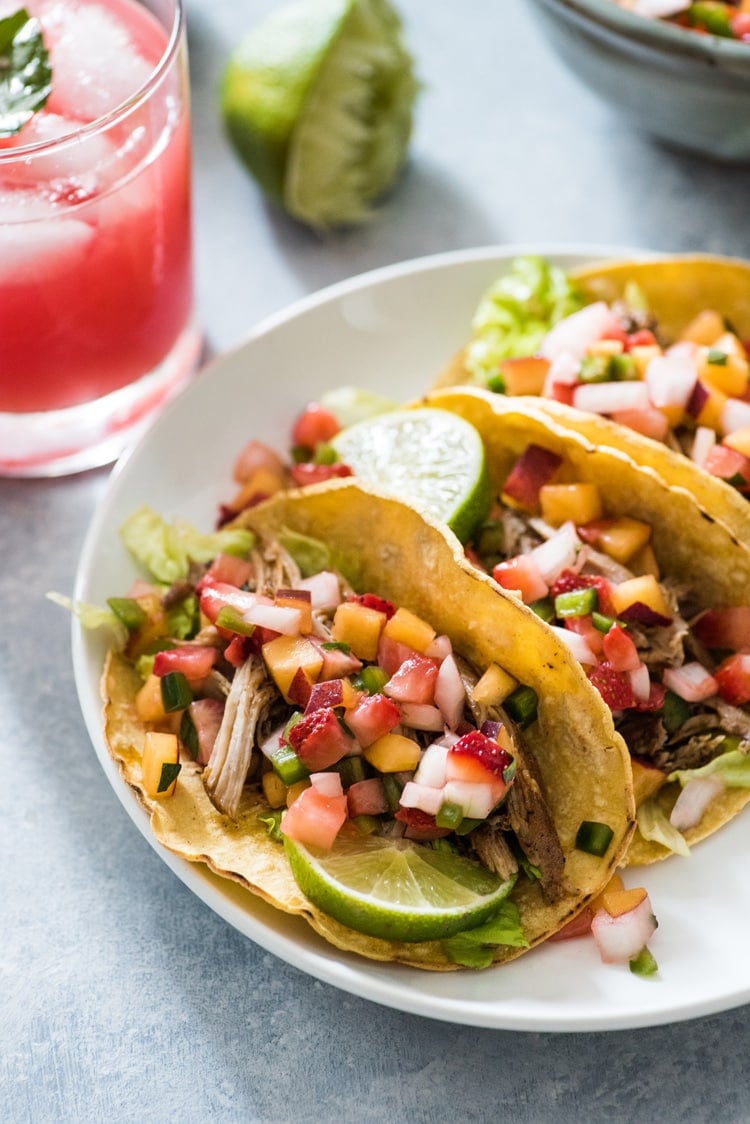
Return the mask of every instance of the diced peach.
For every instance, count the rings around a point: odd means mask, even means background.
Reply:
[[[722,438],[722,444],[749,458],[750,458],[750,426],[746,426],[727,435]]]
[[[588,355],[609,357],[623,353],[624,349],[624,344],[622,340],[611,338],[604,338],[589,344],[586,350]]]
[[[665,617],[671,617],[672,613],[661,588],[655,577],[651,573],[633,578],[612,586],[610,596],[615,613],[619,615],[632,605],[641,602],[656,613]]]
[[[637,888],[607,891],[601,895],[601,905],[611,916],[616,917],[629,912],[634,909],[643,902],[647,895],[647,891],[642,887]]]
[[[704,383],[730,397],[741,397],[747,388],[748,382],[748,364],[745,358],[719,348],[718,347],[701,349],[698,355],[698,376]],[[711,361],[718,351],[724,357],[722,362]]]
[[[143,788],[147,796],[157,799],[165,798],[173,794],[176,784],[176,778],[163,791],[159,791],[162,781],[162,773],[164,765],[176,765],[179,761],[179,741],[175,734],[150,731],[145,734],[141,764]]]
[[[372,661],[376,659],[380,637],[387,619],[386,614],[353,601],[341,603],[336,610],[332,625],[332,637],[335,642],[346,643],[359,659]]]
[[[169,626],[160,596],[154,592],[148,592],[134,598],[146,615],[144,623],[130,636],[126,649],[127,654],[130,658],[135,659],[154,647],[157,640],[169,633]]]
[[[429,648],[436,636],[436,632],[429,624],[407,609],[403,608],[398,608],[391,618],[387,621],[383,629],[383,634],[395,642],[405,644],[422,654]]]
[[[720,431],[721,416],[727,401],[727,395],[705,381],[700,381],[707,395],[699,411],[695,416],[696,425],[709,427],[715,431]]]
[[[552,484],[542,486],[539,495],[542,519],[556,528],[569,520],[577,524],[587,523],[601,518],[603,514],[600,491],[596,484],[579,482],[571,484]]]
[[[300,622],[299,631],[303,634],[308,634],[312,632],[312,608],[310,592],[306,590],[285,589],[277,591],[274,597],[274,604],[279,607],[296,609],[300,611]]]
[[[644,344],[631,348],[630,354],[634,361],[637,374],[640,379],[644,378],[646,369],[652,359],[663,354],[662,348],[655,344]]]
[[[323,657],[319,649],[303,636],[291,636],[281,635],[269,641],[262,646],[262,654],[268,668],[281,693],[288,703],[292,701],[289,691],[296,674],[300,668],[311,684],[316,682],[323,665]]]
[[[707,346],[712,344],[724,331],[724,322],[722,317],[716,310],[706,309],[698,313],[683,330],[680,339]]]
[[[649,542],[651,535],[651,525],[628,516],[621,516],[616,518],[599,520],[579,527],[579,534],[584,540],[622,564],[626,564],[637,552]]]
[[[388,733],[379,738],[363,751],[366,760],[381,773],[390,773],[415,770],[421,758],[421,751],[417,742],[400,734],[394,733]]]
[[[262,777],[262,787],[263,793],[270,807],[276,809],[286,806],[288,788],[278,776],[273,769],[269,769]]]
[[[487,668],[472,690],[472,697],[477,704],[490,707],[500,705],[517,686],[517,680],[497,664],[492,663]]]
[[[621,876],[614,873],[600,893],[593,898],[590,903],[590,907],[594,913],[599,909],[603,908],[602,899],[604,894],[621,891],[625,888]]]
[[[255,499],[273,495],[281,489],[284,483],[283,476],[267,468],[259,468],[245,481],[228,506],[235,512],[241,511]]]
[[[500,369],[507,394],[512,396],[525,395],[537,396],[542,394],[550,365],[549,360],[536,356],[516,357],[505,360],[501,363]]]
[[[161,692],[161,679],[151,673],[137,693],[135,699],[136,712],[141,721],[151,723],[160,722],[166,719],[167,715],[164,709]]]
[[[631,763],[635,801],[637,807],[661,788],[666,781],[666,774],[654,766],[644,763],[637,759],[632,759]]]

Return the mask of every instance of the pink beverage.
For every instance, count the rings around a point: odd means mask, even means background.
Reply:
[[[50,57],[53,89],[48,101],[16,135],[0,140],[0,473],[26,475],[58,474],[105,463],[119,452],[139,424],[195,370],[201,342],[192,320],[190,141],[184,29],[180,0],[2,0],[0,18],[24,8],[39,20]]]

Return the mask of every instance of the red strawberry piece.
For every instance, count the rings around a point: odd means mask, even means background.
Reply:
[[[477,762],[488,772],[501,780],[505,780],[505,774],[508,768],[513,762],[512,756],[492,738],[477,730],[473,730],[461,736],[449,752],[449,757],[454,760],[462,758]],[[476,780],[481,781],[481,777],[477,775]]]
[[[428,840],[440,838],[451,834],[451,829],[438,827],[436,823],[435,816],[416,808],[399,807],[395,814],[395,818],[407,825],[405,837],[415,840]]]
[[[318,709],[307,714],[289,730],[289,742],[305,766],[313,772],[324,770],[337,762],[351,750],[354,741],[345,732],[331,709]]]
[[[603,661],[589,672],[589,680],[596,687],[606,704],[613,710],[620,710],[634,706],[636,702],[628,673],[616,671],[608,661]]]
[[[551,587],[550,593],[553,598],[564,593],[586,588],[596,588],[598,596],[598,611],[605,615],[617,616],[610,598],[611,584],[603,575],[580,574],[568,569],[562,572]]]
[[[396,608],[392,602],[377,595],[372,593],[354,594],[349,596],[347,600],[354,601],[366,607],[382,613],[389,619],[395,614]]]

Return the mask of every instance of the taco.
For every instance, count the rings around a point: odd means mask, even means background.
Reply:
[[[609,708],[632,756],[639,826],[628,853],[628,863],[640,864],[681,853],[731,819],[750,799],[750,551],[721,522],[708,516],[685,489],[670,488],[653,469],[636,463],[617,447],[594,445],[583,433],[566,428],[531,399],[513,399],[470,387],[432,393],[422,404],[456,412],[476,427],[484,441],[495,500],[494,511],[469,548],[470,556],[508,590],[513,590],[567,640]]]
[[[327,942],[363,956],[433,969],[503,962],[544,941],[574,917],[609,880],[633,834],[634,812],[629,759],[606,708],[565,646],[527,609],[466,562],[458,541],[409,507],[341,480],[279,495],[246,511],[224,534],[249,536],[249,541],[213,540],[210,550],[183,552],[184,567],[166,569],[169,581],[138,581],[127,598],[111,602],[129,626],[126,644],[110,653],[103,679],[106,739],[111,753],[150,815],[154,836],[171,851],[239,883],[280,910],[303,917]],[[316,843],[362,860],[372,847],[393,846],[432,864],[468,865],[503,905],[498,938],[495,913],[471,932],[484,934],[467,957],[461,916],[450,934],[416,940],[400,921],[386,939],[365,914],[345,923],[329,898],[303,893],[297,861],[315,852]],[[317,805],[326,807],[325,840],[308,834]],[[155,515],[144,510],[133,518],[153,525]],[[160,527],[162,541],[174,541],[177,532]],[[155,550],[142,546],[138,557],[154,560]]]
[[[540,259],[522,259],[484,296],[475,322],[474,337],[441,374],[437,386],[475,384],[509,395],[538,395],[554,418],[597,443],[620,448],[639,463],[655,469],[669,483],[687,488],[708,511],[727,521],[737,534],[750,538],[750,390],[747,343],[750,338],[750,262],[704,255],[609,262],[565,273]]]

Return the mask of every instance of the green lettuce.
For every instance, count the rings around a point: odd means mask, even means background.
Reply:
[[[528,941],[524,935],[517,906],[511,901],[506,899],[488,921],[472,929],[461,932],[441,942],[443,950],[452,962],[466,967],[477,968],[489,967],[493,961],[493,949],[499,946],[506,946],[523,948],[528,947]]]
[[[498,364],[505,359],[518,356],[530,356],[537,352],[545,335],[555,323],[581,308],[585,303],[583,295],[564,270],[547,262],[543,257],[530,255],[516,258],[511,264],[509,272],[495,281],[482,296],[472,323],[474,337],[468,346],[465,361],[475,383],[483,385],[498,374]]]
[[[210,562],[219,552],[245,557],[256,542],[254,535],[249,530],[228,527],[214,532],[204,533],[185,520],[177,519],[170,524],[149,506],[143,506],[131,514],[120,529],[122,540],[131,554],[156,580],[169,584],[187,576],[190,562]]]
[[[669,819],[655,797],[650,797],[637,808],[637,818],[638,828],[643,838],[660,844],[677,854],[687,857],[690,853],[689,847],[682,834],[671,824]]]
[[[128,630],[123,623],[109,607],[86,602],[76,602],[69,597],[54,591],[49,591],[45,596],[51,601],[72,613],[85,628],[93,630],[100,628],[111,630],[114,645],[121,650],[126,644],[129,634]]]
[[[683,787],[689,780],[711,776],[717,776],[727,787],[736,788],[745,788],[750,787],[750,754],[734,749],[718,756],[702,767],[675,771],[668,776],[669,781],[679,781]]]

